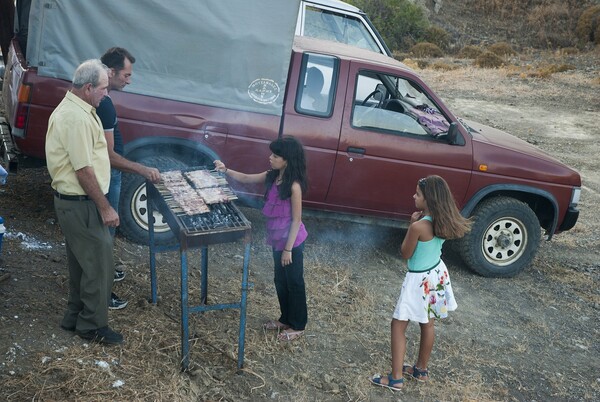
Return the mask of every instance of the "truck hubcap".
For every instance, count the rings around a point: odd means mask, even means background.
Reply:
[[[134,193],[130,206],[133,218],[136,224],[145,230],[149,229],[148,211],[147,204],[146,186],[145,184],[138,187]],[[162,233],[168,231],[169,227],[164,220],[163,216],[155,209],[153,210],[154,228],[155,233]]]
[[[500,266],[506,266],[519,259],[526,249],[527,241],[527,235],[524,224],[520,221],[514,218],[501,218],[492,223],[485,232],[482,243],[482,249],[485,259],[492,264]]]

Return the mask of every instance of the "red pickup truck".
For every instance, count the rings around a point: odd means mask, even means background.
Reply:
[[[463,214],[474,219],[472,232],[457,243],[466,265],[484,276],[508,277],[515,275],[527,266],[535,256],[543,229],[549,241],[554,234],[573,228],[578,218],[577,206],[581,190],[581,179],[577,172],[524,141],[498,130],[458,118],[448,109],[437,95],[408,67],[388,56],[346,45],[311,38],[295,37],[283,99],[282,115],[232,109],[126,92],[110,93],[118,111],[126,157],[165,170],[212,164],[214,159],[222,159],[232,168],[243,171],[258,171],[268,167],[269,142],[283,134],[298,137],[306,149],[310,185],[305,204],[311,210],[332,212],[338,217],[404,227],[414,209],[413,195],[418,178],[437,173],[447,180]],[[47,119],[70,85],[68,80],[38,76],[36,67],[27,65],[17,41],[12,41],[4,84],[5,102],[14,141],[23,154],[43,158]],[[125,175],[123,182],[120,232],[135,242],[146,243],[148,222],[144,183],[140,177]],[[259,200],[263,189],[236,187],[239,195]],[[171,233],[158,214],[156,232],[165,242]]]

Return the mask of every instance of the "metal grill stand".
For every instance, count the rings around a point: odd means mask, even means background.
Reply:
[[[188,370],[189,364],[189,314],[194,313],[202,313],[206,311],[229,309],[240,309],[240,325],[238,343],[238,369],[242,369],[244,356],[247,290],[248,292],[248,273],[251,238],[251,224],[244,216],[235,205],[231,203],[214,205],[216,213],[216,223],[210,214],[191,216],[173,212],[155,185],[148,180],[146,184],[147,200],[147,211],[149,219],[149,237],[151,288],[151,302],[156,305],[157,296],[156,253],[161,252],[179,250],[181,265],[181,333],[182,371]],[[207,305],[208,269],[208,245],[233,242],[243,239],[245,249],[244,253],[240,301],[235,303]],[[188,248],[201,248],[201,283],[200,306],[188,306],[188,263],[187,252]],[[154,245],[154,234],[153,210],[155,206],[164,217],[178,242],[178,245],[169,247]]]

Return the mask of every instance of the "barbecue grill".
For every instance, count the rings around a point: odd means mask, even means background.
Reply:
[[[187,370],[189,366],[189,314],[194,313],[202,313],[206,311],[229,309],[240,309],[240,325],[238,343],[238,370],[243,367],[245,333],[246,307],[248,284],[248,272],[251,236],[251,224],[233,202],[214,203],[209,206],[210,211],[206,213],[191,215],[186,214],[180,207],[167,187],[162,183],[154,184],[147,180],[146,184],[149,224],[149,237],[151,284],[151,300],[154,305],[157,301],[156,252],[179,250],[181,265],[181,331],[182,353],[182,369]],[[245,249],[244,254],[240,300],[234,303],[207,305],[208,271],[208,246],[216,244],[234,242],[242,239]],[[200,306],[190,306],[188,302],[188,266],[187,249],[201,248],[201,283]],[[158,246],[154,244],[154,232],[153,211],[154,207],[162,214],[174,235],[177,242],[177,246]],[[201,169],[203,168],[192,168],[186,170]]]

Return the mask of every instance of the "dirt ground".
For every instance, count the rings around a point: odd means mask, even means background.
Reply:
[[[444,257],[449,267],[459,307],[449,318],[436,323],[436,341],[430,363],[431,382],[424,384],[408,381],[401,394],[371,386],[366,378],[377,372],[386,373],[390,370],[389,322],[407,264],[397,255],[404,231],[314,218],[304,218],[310,236],[306,244],[305,261],[310,322],[305,337],[291,344],[279,344],[273,334],[262,331],[261,323],[277,314],[270,250],[264,245],[264,222],[257,210],[243,209],[253,226],[244,369],[236,371],[239,316],[237,310],[211,311],[191,318],[191,371],[180,373],[179,256],[174,252],[158,255],[159,303],[155,306],[146,303],[150,293],[148,249],[117,237],[114,255],[127,271],[125,281],[115,284],[115,292],[130,301],[126,309],[109,313],[111,326],[125,335],[125,344],[114,348],[90,344],[59,328],[68,290],[64,245],[53,209],[46,168],[25,167],[0,188],[0,213],[9,232],[4,236],[0,262],[0,399],[10,401],[37,400],[156,400],[195,401],[282,400],[315,401],[441,400],[590,401],[600,399],[599,327],[600,309],[600,233],[597,209],[600,204],[599,55],[595,52],[563,57],[554,53],[520,55],[509,62],[516,67],[493,70],[475,69],[464,64],[452,72],[426,69],[419,72],[459,116],[506,130],[534,144],[582,173],[581,217],[574,229],[543,242],[533,265],[513,279],[487,279],[470,272],[456,255],[447,249]],[[224,303],[239,300],[243,245],[236,243],[209,248],[209,303]],[[526,76],[543,59],[545,63],[568,62],[578,67],[543,80]],[[417,324],[409,326],[407,362],[416,358],[419,336]],[[191,272],[190,294],[197,299],[199,272]],[[190,262],[197,265],[198,252],[190,252]]]

